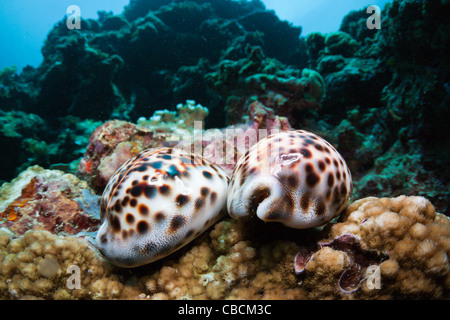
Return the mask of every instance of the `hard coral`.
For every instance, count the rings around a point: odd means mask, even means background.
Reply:
[[[348,33],[341,31],[337,31],[339,32],[334,32],[327,35],[325,39],[326,52],[330,54],[335,55],[339,54],[345,57],[351,57],[357,51],[358,44]]]
[[[10,183],[5,183],[0,189],[1,198],[2,202],[0,206],[0,227],[6,227],[18,235],[22,235],[28,230],[46,230],[56,234],[76,234],[80,232],[96,231],[99,222],[97,199],[91,192],[86,183],[78,179],[73,175],[57,170],[45,170],[38,166],[34,166],[27,169]]]
[[[308,264],[310,260],[317,263],[317,259],[321,259],[317,255],[323,254],[323,252],[328,252],[332,255],[338,251],[340,264],[339,271],[340,272],[338,285],[340,290],[345,293],[349,293],[359,289],[359,286],[368,267],[379,264],[386,259],[385,255],[374,250],[365,250],[362,248],[358,238],[351,234],[344,234],[328,242],[319,242],[317,252],[313,254],[311,248],[302,248],[295,258],[295,267],[297,274],[301,274],[306,270],[312,270]]]
[[[246,299],[291,299],[304,297],[304,293],[297,285],[291,262],[297,249],[294,243],[286,241],[279,241],[261,246],[244,239],[246,226],[235,221],[227,220],[216,225],[209,236],[205,235],[195,241],[193,245],[183,250],[172,259],[167,259],[159,263],[126,272],[112,267],[101,258],[86,241],[73,237],[60,237],[45,231],[29,231],[17,239],[12,239],[9,233],[0,230],[0,297],[4,299],[177,299],[224,299],[229,298]],[[80,268],[80,288],[73,288],[70,277],[74,273],[69,271],[72,265]]]
[[[139,118],[136,124],[130,122],[119,120],[114,120],[108,121],[96,128],[89,140],[89,144],[78,168],[78,175],[87,181],[92,188],[98,192],[101,192],[111,177],[120,166],[127,160],[146,149],[156,147],[161,147],[170,142],[174,133],[180,129],[192,130],[194,121],[203,121],[209,112],[207,108],[195,103],[193,100],[189,100],[184,104],[177,104],[177,111],[161,110],[156,111],[148,120],[143,117]]]
[[[187,100],[185,104],[179,103],[176,107],[176,111],[162,110],[158,110],[154,112],[153,116],[147,120],[144,116],[138,119],[137,124],[140,127],[148,128],[159,131],[163,130],[166,131],[173,131],[179,129],[192,129],[195,121],[203,121],[208,116],[209,112],[208,108],[204,107],[200,104],[196,104],[195,100]]]
[[[321,231],[297,233],[289,232],[281,225],[257,224],[227,219],[216,224],[211,230],[177,253],[157,263],[135,269],[122,269],[113,267],[104,261],[86,241],[74,237],[53,235],[46,231],[29,231],[15,240],[9,233],[0,230],[0,298],[7,299],[43,298],[48,299],[321,299],[329,298],[356,299],[448,298],[450,285],[448,254],[450,250],[450,219],[435,212],[430,202],[421,197],[409,197],[402,196],[395,198],[365,198],[351,204],[338,222]],[[341,291],[339,282],[356,261],[361,266],[365,260],[376,268],[381,279],[379,288],[368,285],[371,275],[362,271],[359,286],[354,290]],[[313,243],[313,239],[321,240],[323,246],[311,256],[300,276],[295,274],[293,262],[296,253],[301,249],[298,244]],[[72,273],[68,272],[69,266],[78,266],[80,270],[80,289],[75,289],[67,284]],[[372,259],[372,253],[381,254],[383,260]],[[358,279],[349,276],[343,280]]]
[[[304,297],[301,289],[297,287],[295,277],[290,260],[297,247],[293,242],[281,241],[262,246],[254,242],[245,240],[247,232],[245,224],[230,220],[226,220],[217,224],[210,233],[210,239],[204,237],[201,243],[192,248],[176,261],[167,261],[161,269],[146,279],[145,296],[150,299],[178,299],[182,298],[199,299],[291,299]]]
[[[21,238],[13,239],[6,233],[0,230],[0,298],[5,299],[101,299],[118,297],[121,293],[123,286],[116,276],[103,277],[109,272],[104,267],[103,262],[85,241],[70,237],[61,237],[45,231],[28,231]],[[79,287],[70,277],[75,274],[72,269],[79,269]]]
[[[384,260],[372,260],[372,264],[377,268],[380,275],[380,288],[374,288],[368,284],[367,273],[364,278],[354,278],[355,284],[361,288],[352,292],[340,291],[338,284],[343,272],[355,263],[355,259],[343,263],[341,258],[337,259],[325,260],[318,264],[312,258],[305,266],[305,278],[302,285],[309,290],[315,290],[311,297],[322,298],[326,297],[341,298],[386,298],[390,299],[407,298],[448,298],[450,286],[450,270],[448,258],[450,251],[450,218],[435,212],[433,205],[423,197],[411,196],[412,197],[401,196],[394,198],[379,198],[371,197],[359,200],[350,205],[341,218],[341,222],[334,224],[331,228],[327,238],[333,241],[350,236],[360,242],[361,249],[356,248],[350,249],[353,255],[358,251],[385,256]],[[314,257],[325,250],[330,251],[329,255],[345,255],[348,250],[344,250],[338,246],[326,246],[319,250]],[[333,266],[337,270],[332,278],[328,275],[327,270]],[[318,287],[319,279],[322,285]]]
[[[325,93],[324,81],[318,72],[308,69],[300,70],[288,67],[276,60],[265,55],[260,47],[248,45],[245,51],[248,55],[236,61],[225,59],[218,64],[218,69],[206,75],[206,80],[213,89],[219,92],[222,97],[226,99],[228,124],[234,124],[241,121],[248,99],[256,99],[267,107],[272,108],[277,115],[288,117],[290,121],[296,120],[292,112],[298,110],[312,109],[318,106]]]
[[[80,163],[78,171],[78,175],[87,181],[92,188],[99,192],[102,190],[112,175],[124,162],[144,149],[153,146],[159,142],[164,140],[164,137],[158,137],[151,130],[138,128],[136,125],[125,121],[113,120],[105,123],[97,128],[90,137],[90,141],[83,158]]]

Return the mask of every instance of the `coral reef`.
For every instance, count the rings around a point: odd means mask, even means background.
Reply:
[[[396,198],[377,198],[371,197],[359,200],[350,205],[339,221],[320,231],[306,230],[302,232],[289,230],[282,226],[258,222],[254,223],[225,219],[214,226],[211,230],[180,251],[157,263],[127,271],[111,266],[100,257],[89,243],[81,238],[57,236],[46,231],[29,231],[19,238],[12,238],[9,233],[0,230],[0,294],[2,298],[13,299],[233,299],[387,299],[449,298],[450,278],[448,255],[450,251],[449,218],[436,212],[429,201],[421,197],[400,196]],[[369,276],[348,278],[362,280],[350,291],[341,290],[342,274],[356,262],[367,267],[368,263],[379,267],[380,287],[370,286]],[[322,246],[305,265],[303,272],[298,276],[294,269],[294,258],[307,242],[313,245],[320,241]],[[79,289],[72,287],[70,266],[78,266],[80,270],[80,285]],[[345,240],[338,241],[350,233],[357,243]],[[381,254],[381,259],[369,254],[374,252]]]
[[[378,198],[370,197],[356,201],[348,207],[340,222],[332,226],[327,239],[335,239],[349,233],[360,239],[361,245],[365,250],[375,250],[379,253],[388,256],[382,261],[375,262],[379,267],[381,282],[380,289],[371,290],[367,280],[361,283],[361,289],[355,292],[354,298],[387,298],[391,299],[402,298],[406,299],[431,298],[448,298],[450,281],[449,273],[450,269],[448,257],[450,252],[450,219],[442,214],[436,213],[433,205],[426,198],[414,196],[409,197],[401,196],[394,198]],[[323,272],[321,265],[317,265],[309,270],[318,275]],[[314,294],[329,294],[318,290]],[[312,285],[312,282],[306,281],[305,286]]]
[[[247,43],[261,45],[264,51],[284,62],[300,64],[304,55],[299,37],[301,29],[279,20],[273,12],[266,10],[260,1],[254,1],[250,4],[243,1],[226,1],[230,7],[220,5],[215,1],[200,2],[195,1],[157,2],[150,6],[143,1],[132,1],[121,16],[100,11],[98,20],[82,20],[82,29],[69,31],[63,21],[58,22],[50,32],[42,50],[44,58],[43,64],[32,77],[38,90],[30,99],[35,99],[41,116],[46,117],[53,109],[61,116],[67,114],[104,121],[113,113],[126,120],[134,120],[148,111],[150,105],[174,105],[178,101],[187,99],[195,92],[204,92],[195,99],[209,105],[214,111],[220,111],[216,104],[209,102],[215,94],[209,93],[201,76],[215,68],[223,53],[231,50],[237,59],[243,56],[238,47],[244,48]],[[184,78],[188,80],[183,83],[178,80]],[[142,7],[142,12],[133,9]],[[198,62],[202,56],[204,63]],[[72,88],[64,91],[63,87]],[[67,72],[73,76],[67,77]],[[200,73],[200,77],[194,75]]]
[[[274,110],[275,114],[287,117],[291,123],[298,124],[299,120],[294,117],[293,111],[317,108],[319,103],[325,95],[325,85],[320,74],[314,70],[289,68],[277,60],[266,56],[260,46],[246,46],[247,56],[236,61],[226,59],[221,61],[217,71],[211,72],[206,75],[209,85],[226,99],[227,123],[234,124],[243,121],[242,117],[255,100],[267,107]]]
[[[193,117],[205,120],[205,128],[256,127],[302,128],[321,135],[339,148],[354,174],[357,197],[373,195],[388,196],[414,193],[406,188],[410,178],[405,161],[399,173],[383,170],[384,179],[373,186],[380,163],[394,150],[400,162],[403,152],[415,159],[426,174],[417,176],[417,182],[424,186],[417,194],[429,197],[441,212],[448,213],[450,171],[447,165],[450,155],[446,123],[449,97],[448,22],[444,14],[449,3],[427,0],[421,4],[411,0],[395,0],[383,7],[381,29],[360,28],[368,17],[364,9],[350,12],[343,20],[339,30],[326,34],[315,32],[301,38],[301,28],[282,21],[259,1],[156,1],[132,0],[120,15],[100,11],[98,19],[82,20],[81,30],[68,30],[63,20],[57,23],[49,33],[42,49],[44,61],[38,68],[27,67],[19,75],[15,68],[5,68],[0,75],[0,121],[9,124],[0,132],[0,146],[11,154],[1,171],[0,180],[8,181],[31,165],[52,166],[74,173],[82,153],[81,146],[94,129],[106,121],[119,120],[165,130],[184,127],[175,114],[178,102],[193,99],[208,108],[209,118],[201,112]],[[125,158],[141,150],[140,143],[129,141],[132,145],[120,145]],[[110,174],[106,173],[88,181],[97,191],[101,190]],[[95,171],[99,162],[85,158],[80,170],[83,176],[92,163]],[[399,35],[410,29],[410,21],[416,21],[413,36],[407,39]],[[402,187],[393,194],[383,193],[396,180]],[[36,120],[44,130],[22,130],[21,126],[35,128]],[[112,172],[122,160],[111,157]],[[169,106],[166,111],[158,110],[162,106]],[[155,144],[142,143],[144,148]]]
[[[140,117],[136,124],[122,120],[116,120],[108,121],[96,128],[89,139],[89,144],[79,165],[77,174],[88,182],[90,186],[98,192],[102,191],[111,177],[123,163],[145,149],[162,146],[166,144],[169,145],[172,140],[182,138],[186,130],[192,132],[194,128],[194,121],[198,121],[202,122],[202,128],[204,119],[208,114],[209,110],[192,100],[187,100],[186,104],[177,104],[177,111],[161,110],[155,111],[154,115],[147,120],[145,117]],[[178,132],[180,129],[185,131]]]
[[[52,27],[42,48],[43,62],[39,67],[25,67],[20,73],[14,66],[0,70],[0,148],[4,154],[0,176],[0,297],[4,299],[449,299],[450,197],[450,144],[448,130],[450,91],[450,44],[449,1],[392,0],[381,12],[381,29],[360,28],[368,18],[365,8],[348,13],[337,31],[326,34],[315,32],[301,38],[301,28],[281,20],[259,0],[156,0],[131,0],[121,15],[100,11],[97,19],[81,19],[82,29],[68,30],[64,18]],[[236,164],[255,142],[248,137],[255,132],[261,138],[260,128],[269,134],[280,131],[302,129],[313,132],[336,146],[351,171],[354,189],[350,203],[340,217],[321,229],[292,230],[277,223],[267,224],[257,219],[242,221],[225,218],[176,253],[152,264],[128,270],[115,267],[104,260],[89,241],[99,229],[99,196],[119,166],[143,150],[154,147],[172,147],[188,136],[187,148],[199,147],[203,156],[231,175]],[[80,287],[72,279],[79,267]]]
[[[410,0],[395,0],[385,6],[382,12],[381,30],[360,28],[367,18],[365,9],[350,12],[343,20],[339,31],[325,35],[311,32],[305,39],[308,55],[309,68],[316,70],[322,75],[326,90],[326,94],[316,115],[308,123],[308,129],[325,137],[337,146],[349,163],[355,180],[362,183],[355,183],[355,193],[358,198],[371,195],[394,196],[402,194],[427,196],[444,214],[449,214],[449,191],[450,175],[447,165],[450,154],[447,130],[444,119],[449,119],[448,103],[449,99],[448,78],[450,62],[447,55],[448,49],[450,25],[442,13],[450,8],[447,2],[425,1],[421,3]],[[414,36],[405,38],[400,35],[410,29],[410,21],[415,21]],[[415,169],[411,170],[410,162],[406,159],[413,160]],[[442,135],[442,139],[434,138]],[[431,32],[432,36],[425,36]]]
[[[0,171],[0,179],[10,180],[18,173],[33,165],[39,165],[47,167],[56,167],[66,172],[75,173],[77,168],[77,159],[81,157],[85,151],[85,147],[92,132],[101,122],[87,119],[83,120],[77,117],[69,116],[60,119],[65,125],[64,131],[53,131],[45,120],[35,114],[18,111],[6,111],[0,110],[0,147],[8,152],[8,156],[4,157]],[[49,136],[55,137],[55,141],[47,142]]]
[[[76,238],[58,236],[47,231],[27,231],[21,238],[11,239],[8,233],[0,230],[0,298],[6,299],[102,299],[119,297],[123,289],[118,277],[108,274],[108,268],[93,250],[89,246],[87,242]],[[81,275],[78,289],[77,283],[69,278],[73,274],[70,270],[75,266]]]
[[[45,135],[44,133],[47,128],[46,124],[42,118],[34,114],[29,114],[22,111],[5,111],[0,109],[0,147],[3,150],[9,150],[9,157],[4,157],[0,171],[0,179],[11,178],[15,176],[10,173],[15,171],[19,164],[27,161],[31,154],[37,154],[43,157],[43,154],[36,150],[36,146],[42,139]],[[25,152],[28,157],[25,157]]]
[[[69,30],[64,19],[55,24],[49,33],[42,49],[44,61],[38,68],[28,67],[19,75],[14,67],[3,70],[0,77],[0,109],[7,112],[12,110],[38,114],[48,128],[46,136],[31,141],[33,159],[23,167],[14,167],[30,158],[30,151],[25,147],[18,149],[12,142],[5,145],[17,157],[1,175],[0,180],[7,181],[30,165],[37,164],[46,167],[56,163],[68,163],[81,156],[73,151],[74,141],[72,132],[66,132],[68,125],[67,116],[98,121],[103,121],[115,119],[136,122],[139,117],[148,117],[161,106],[172,106],[171,112],[178,102],[194,98],[218,116],[207,118],[207,127],[223,127],[225,123],[224,103],[221,96],[207,84],[205,75],[218,70],[224,57],[236,61],[246,57],[245,51],[246,45],[259,46],[269,55],[285,63],[304,66],[306,54],[299,37],[301,29],[279,19],[273,12],[266,10],[260,1],[242,1],[228,0],[221,3],[210,0],[205,2],[191,1],[160,1],[150,4],[142,1],[131,1],[121,16],[99,11],[99,19],[82,19],[80,29]],[[59,144],[63,131],[67,144]],[[87,136],[92,132],[84,132]]]
[[[137,126],[152,129],[159,132],[164,131],[168,133],[176,133],[178,129],[182,129],[191,131],[193,130],[195,121],[203,122],[209,113],[208,108],[204,107],[200,104],[196,104],[195,100],[186,100],[186,104],[179,103],[176,107],[176,111],[164,110],[159,110],[155,111],[152,117],[147,120],[145,117],[140,117],[137,121]]]

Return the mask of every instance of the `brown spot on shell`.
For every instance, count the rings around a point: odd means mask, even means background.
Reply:
[[[321,172],[325,171],[326,167],[326,165],[324,161],[320,160],[318,162],[319,170],[320,168]]]
[[[271,221],[279,220],[281,221],[289,219],[289,218],[294,212],[294,203],[292,197],[288,195],[285,195],[281,200],[278,207],[274,208],[269,212],[264,215],[265,220]]]
[[[317,200],[315,210],[316,215],[321,216],[325,213],[326,209],[325,205],[323,200]]]
[[[183,194],[179,194],[176,198],[176,202],[177,206],[182,206],[186,204],[190,200],[189,196]]]
[[[334,176],[332,172],[329,172],[327,180],[327,183],[330,188],[334,185]]]
[[[164,220],[166,217],[165,213],[161,211],[158,212],[154,214],[154,218],[156,222],[160,222]]]
[[[280,174],[279,179],[279,180],[281,183],[289,188],[294,189],[298,186],[299,182],[298,177],[293,173],[288,173],[286,174]]]
[[[186,239],[191,237],[194,233],[194,230],[192,229],[188,231],[185,236]]]
[[[129,213],[128,212],[126,216],[125,217],[125,221],[126,219],[127,223],[131,224],[134,223],[135,219],[133,214]]]
[[[208,179],[211,179],[212,178],[212,174],[208,171],[206,171],[206,170],[202,172],[203,176]]]
[[[142,193],[144,189],[146,184],[137,184],[132,187],[130,192],[131,196],[135,197],[139,197]]]
[[[212,192],[211,195],[211,204],[212,204],[216,201],[217,195],[217,193],[216,192]]]
[[[336,159],[334,159],[333,162],[334,166],[338,168],[339,166],[339,165]]]
[[[310,149],[302,148],[300,151],[300,152],[304,157],[309,159],[310,158],[312,157],[312,153],[308,150]]]
[[[346,198],[345,197],[347,193],[347,188],[345,184],[346,183],[343,183],[340,188],[340,193],[342,198]]]
[[[326,200],[328,203],[331,199],[331,189],[328,189],[327,193],[326,194]]]
[[[324,149],[321,145],[316,143],[314,146],[318,151],[323,151]]]
[[[125,196],[122,200],[121,204],[122,206],[126,206],[128,203],[130,198],[127,196]]]
[[[307,186],[314,187],[320,180],[320,176],[313,172],[309,173],[308,172],[306,179],[306,183],[309,185]]]
[[[337,188],[336,186],[333,190],[333,203],[338,204],[340,200],[340,195],[338,186]]]
[[[138,206],[138,210],[141,215],[148,215],[149,211],[148,207],[144,204],[141,204]]]
[[[121,212],[121,204],[119,199],[117,200],[116,201],[114,205],[114,210],[119,213]]]
[[[149,199],[153,198],[156,194],[157,192],[156,186],[151,185],[147,185],[147,183],[145,183],[144,192],[145,196]]]
[[[202,198],[199,198],[195,200],[195,204],[194,204],[196,212],[197,211],[199,210],[204,206],[205,202]]]
[[[142,220],[137,223],[137,231],[139,234],[143,234],[147,232],[150,228],[149,222]]]
[[[206,197],[209,193],[210,192],[209,188],[205,187],[202,187],[200,191],[201,195],[204,197]]]
[[[175,215],[170,222],[169,233],[171,233],[175,232],[179,229],[184,225],[187,223],[186,218],[181,215]]]
[[[158,189],[159,193],[165,195],[169,194],[170,192],[170,186],[165,184],[161,186]]]
[[[300,199],[300,205],[303,211],[306,212],[308,211],[310,205],[311,195],[309,191],[303,193]]]
[[[115,215],[112,215],[110,219],[112,231],[115,232],[119,232],[121,230],[121,226],[119,218]]]

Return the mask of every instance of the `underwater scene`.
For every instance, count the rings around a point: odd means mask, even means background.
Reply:
[[[0,300],[324,300],[392,300],[407,299],[446,300],[450,299],[450,20],[450,2],[446,0],[393,0],[371,5],[361,1],[339,18],[339,27],[328,32],[302,29],[302,24],[282,18],[262,0],[128,0],[118,13],[100,9],[96,18],[83,18],[83,5],[68,2],[42,40],[39,63],[19,67],[3,63],[0,72]],[[300,12],[319,22],[328,18],[307,9],[308,1],[293,1],[292,13]],[[0,19],[15,14],[3,3]]]

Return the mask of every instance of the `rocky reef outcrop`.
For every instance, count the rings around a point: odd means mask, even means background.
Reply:
[[[366,29],[366,8],[345,15],[339,30],[326,34],[315,32],[303,37],[300,28],[280,19],[259,1],[132,0],[120,15],[100,11],[98,19],[82,20],[81,29],[67,29],[64,19],[53,25],[42,48],[44,60],[40,67],[26,67],[19,73],[12,67],[0,71],[0,147],[5,155],[0,170],[0,260],[0,297],[4,299],[394,299],[449,299],[450,142],[448,132],[450,81],[448,1],[392,0],[381,12],[381,29]],[[354,182],[350,204],[337,220],[320,229],[296,230],[255,220],[241,221],[225,218],[183,249],[156,263],[125,271],[106,262],[90,242],[100,223],[98,200],[110,177],[124,162],[146,148],[176,145],[183,136],[194,137],[189,143],[199,142],[201,152],[207,154],[220,145],[231,161],[221,166],[230,176],[236,162],[252,144],[240,138],[259,130],[279,130],[304,129],[315,133],[332,143],[347,162]],[[73,265],[82,273],[78,289],[67,286]],[[221,158],[226,154],[212,152],[210,159]]]

